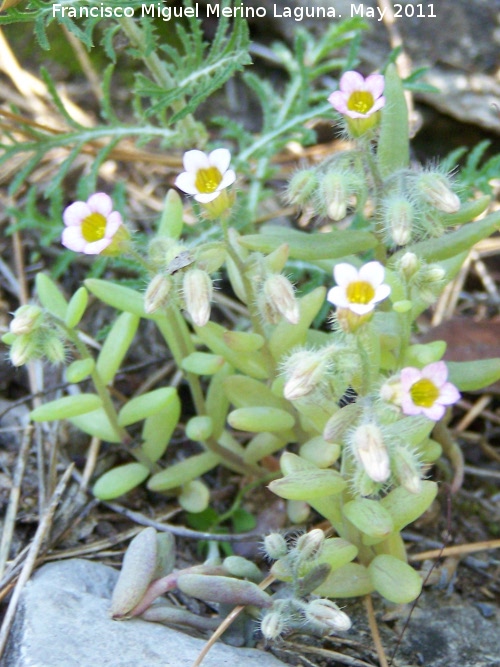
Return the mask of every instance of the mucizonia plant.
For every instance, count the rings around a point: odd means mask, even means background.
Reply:
[[[101,500],[115,499],[145,482],[149,490],[173,496],[188,513],[202,512],[209,505],[210,490],[202,475],[221,465],[251,481],[266,483],[275,494],[287,500],[292,521],[305,522],[310,507],[330,523],[332,538],[315,528],[291,543],[274,533],[265,537],[265,552],[273,559],[272,576],[285,583],[285,593],[270,595],[256,584],[262,577],[255,564],[232,555],[223,561],[211,551],[206,563],[175,572],[173,539],[148,527],[130,544],[111,606],[114,617],[136,616],[211,629],[214,622],[151,603],[172,587],[222,606],[246,604],[251,616],[261,612],[262,633],[272,639],[297,626],[321,633],[348,630],[351,621],[333,601],[376,592],[393,604],[415,601],[422,588],[422,576],[408,564],[401,530],[428,510],[439,488],[428,476],[430,466],[449,445],[448,413],[463,391],[479,389],[500,378],[500,359],[458,363],[442,362],[446,343],[412,344],[415,321],[453,279],[473,245],[500,228],[500,212],[477,218],[487,209],[488,197],[461,202],[448,175],[439,169],[410,166],[407,112],[402,84],[393,65],[383,75],[346,72],[328,101],[341,115],[352,147],[292,176],[287,197],[294,205],[311,207],[331,221],[331,231],[308,233],[270,224],[251,234],[237,233],[237,170],[231,169],[231,153],[223,146],[209,152],[188,150],[175,186],[195,200],[200,220],[210,219],[219,236],[183,239],[183,205],[177,190],[167,192],[163,212],[144,254],[108,195],[100,192],[65,209],[62,244],[78,253],[135,256],[148,281],[144,292],[102,279],[88,278],[68,301],[47,274],[36,278],[38,302],[18,309],[4,338],[16,367],[38,357],[65,364],[67,382],[94,387],[44,404],[30,413],[34,422],[66,419],[85,433],[128,449],[131,461],[108,470],[96,480],[92,493]],[[176,387],[157,387],[118,406],[109,390],[144,318],[155,324],[190,389],[196,415],[185,424],[186,437],[199,444],[199,452],[167,466],[163,457],[182,413]],[[90,293],[118,312],[97,357],[89,350],[79,329]],[[235,330],[211,320],[215,276],[223,272],[248,315]],[[298,296],[286,272],[290,262],[324,273],[324,285]],[[331,316],[321,331],[312,326],[327,302]],[[281,474],[272,476],[265,462],[280,453]],[[141,445],[134,447],[127,427],[140,424]]]

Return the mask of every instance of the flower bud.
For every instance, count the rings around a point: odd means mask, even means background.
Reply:
[[[315,171],[311,169],[305,169],[295,173],[288,184],[287,193],[287,200],[292,204],[300,206],[304,206],[311,198],[318,185],[318,181]]]
[[[332,633],[337,632],[344,632],[349,630],[352,624],[347,614],[341,611],[337,605],[328,599],[316,599],[308,603],[305,609],[305,613],[306,617],[309,622],[323,626]]]
[[[398,267],[401,272],[408,281],[417,273],[420,268],[420,260],[414,253],[410,252],[406,252],[401,258],[398,263]]]
[[[294,353],[288,358],[285,364],[285,371],[286,382],[284,386],[284,396],[289,400],[295,400],[311,393],[322,381],[326,368],[325,354],[307,350],[303,350]]]
[[[389,199],[386,203],[384,217],[384,225],[391,237],[394,243],[399,246],[403,246],[410,242],[412,236],[414,217],[414,210],[412,204],[406,199],[400,196],[396,196]]]
[[[185,273],[183,283],[183,291],[186,308],[195,325],[201,327],[206,325],[210,316],[211,306],[210,304],[213,292],[213,286],[212,281],[208,273],[200,269],[190,269]]]
[[[261,632],[264,637],[269,640],[274,640],[281,636],[286,628],[285,618],[277,611],[272,611],[264,615],[261,621]]]
[[[56,333],[48,332],[41,345],[41,350],[44,356],[51,362],[55,364],[61,363],[65,360],[66,356],[65,348],[63,343]]]
[[[321,552],[325,539],[325,535],[322,529],[313,529],[308,532],[300,536],[298,539],[294,549],[301,561],[308,561],[317,557]]]
[[[286,541],[284,537],[279,533],[271,533],[264,538],[263,549],[266,554],[270,559],[275,560],[283,557],[287,555],[288,550],[288,546]]]
[[[144,298],[144,308],[146,313],[151,314],[167,305],[173,284],[172,279],[161,274],[157,274],[148,285]]]
[[[456,194],[450,189],[449,180],[441,174],[436,172],[427,172],[417,177],[417,188],[420,192],[426,202],[437,209],[446,213],[456,213],[460,208],[460,200]]]
[[[300,315],[298,303],[296,299],[293,286],[289,280],[284,276],[280,274],[271,274],[265,281],[259,299],[259,305],[264,318],[268,320],[271,324],[278,324],[281,315],[291,324],[297,324],[299,320]]]
[[[16,367],[24,365],[31,360],[40,356],[39,346],[36,340],[29,334],[24,334],[17,337],[12,344],[9,351],[10,362]]]
[[[38,306],[32,305],[24,305],[18,308],[14,314],[14,318],[11,322],[9,328],[10,332],[16,335],[28,334],[37,328],[42,324],[43,312]]]
[[[380,428],[371,422],[360,426],[356,429],[352,435],[352,449],[355,457],[363,467],[368,476],[375,482],[386,482],[390,475],[390,463],[388,450],[384,442]]]
[[[346,216],[349,196],[349,179],[347,175],[341,172],[329,172],[324,176],[321,184],[321,188],[328,217],[335,221],[340,221]]]
[[[397,447],[394,452],[392,459],[393,467],[397,478],[402,487],[411,493],[417,494],[421,492],[422,488],[422,483],[418,459],[411,451],[404,447]]]

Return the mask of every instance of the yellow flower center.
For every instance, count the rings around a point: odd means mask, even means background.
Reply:
[[[81,228],[82,232],[82,235],[86,241],[90,243],[103,239],[105,235],[106,223],[106,219],[101,213],[94,212],[83,219]]]
[[[351,111],[359,113],[364,114],[368,113],[372,108],[374,104],[374,100],[373,96],[370,92],[366,91],[356,91],[351,94],[347,103],[347,108]]]
[[[369,282],[363,281],[356,281],[349,284],[346,291],[347,297],[350,303],[361,304],[367,304],[371,302],[375,295],[375,290]]]
[[[410,389],[410,395],[414,404],[420,407],[429,408],[433,406],[439,396],[439,390],[432,381],[426,378],[422,378],[413,384]]]
[[[195,184],[196,188],[200,194],[209,194],[215,192],[222,180],[222,175],[218,169],[214,166],[207,168],[198,170],[196,177]]]

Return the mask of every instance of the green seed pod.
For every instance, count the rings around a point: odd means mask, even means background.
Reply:
[[[406,604],[416,599],[420,594],[422,587],[422,580],[418,573],[410,566],[406,563],[390,555],[383,554],[375,557],[368,567],[369,572],[375,588],[380,594],[388,600],[397,604]]]
[[[277,408],[265,407],[249,407],[237,409],[229,413],[227,418],[229,423],[233,428],[244,431],[257,432],[269,431],[273,432],[285,430],[292,428],[295,423],[294,417],[289,413]]]
[[[129,312],[125,312],[118,316],[107,336],[96,362],[96,369],[105,385],[111,383],[131,345],[140,321],[138,316]]]
[[[223,333],[223,339],[227,346],[237,352],[252,352],[261,349],[265,342],[265,339],[259,334],[248,332],[230,331],[228,330]]]
[[[190,574],[184,574],[179,576],[178,581],[178,588],[186,594],[202,600],[224,604],[239,605],[252,605],[261,608],[268,608],[272,606],[272,601],[270,596],[262,590],[255,584],[249,581],[244,581],[216,575]]]
[[[142,530],[130,543],[124,557],[119,577],[113,591],[110,610],[113,618],[123,618],[141,601],[155,574],[157,565],[157,540],[155,528],[149,527]]]
[[[107,304],[119,310],[133,314],[139,317],[149,317],[144,310],[144,303],[142,294],[128,287],[104,280],[91,278],[84,281],[85,287],[102,301]]]
[[[348,502],[343,506],[343,515],[357,528],[365,535],[378,541],[385,539],[394,529],[393,522],[391,516],[387,510],[383,508],[379,501],[363,498],[359,498]],[[370,544],[374,544],[373,539],[365,542]]]
[[[41,405],[30,413],[30,417],[34,422],[49,421],[65,419],[88,413],[102,406],[101,399],[95,394],[80,393],[76,395],[68,396]]]
[[[91,358],[87,358],[74,361],[67,367],[65,372],[66,380],[71,383],[78,383],[90,376],[95,367],[95,361]]]
[[[53,315],[62,320],[66,319],[65,318],[68,304],[62,293],[54,281],[48,276],[42,273],[38,273],[35,280],[38,297],[43,307]]]
[[[183,485],[181,493],[178,497],[178,501],[181,507],[186,511],[192,513],[199,513],[204,511],[208,507],[210,499],[210,492],[207,486],[200,480],[193,480]]]
[[[303,500],[307,501],[326,496],[340,493],[346,486],[347,484],[340,474],[332,470],[321,470],[312,471],[306,470],[299,472],[293,473],[282,478],[271,482],[268,487],[275,494],[283,498],[293,500]]]
[[[281,449],[286,444],[283,439],[269,432],[263,432],[254,436],[246,446],[243,459],[247,463],[256,463],[263,458],[271,455]]]
[[[142,464],[137,462],[133,462],[116,467],[107,472],[98,479],[93,488],[93,495],[101,500],[109,500],[114,499],[128,492],[142,483],[148,476],[150,472],[148,468]]]
[[[224,357],[223,356],[204,352],[193,352],[183,359],[181,364],[181,368],[186,371],[198,375],[213,375],[218,371],[219,371],[225,362]]]
[[[255,563],[240,556],[234,555],[225,558],[223,562],[223,566],[229,574],[235,577],[248,579],[252,581],[258,582],[262,580],[262,573]]]
[[[437,483],[425,479],[422,483],[422,487],[420,493],[413,493],[402,487],[395,488],[380,501],[381,505],[388,511],[392,518],[394,525],[394,529],[398,531],[402,530],[405,526],[419,518],[431,505],[437,494]]]
[[[309,461],[319,468],[327,468],[337,461],[340,455],[341,449],[340,445],[326,442],[321,436],[318,436],[309,440],[300,447],[299,453],[301,457]]]
[[[142,420],[150,416],[168,409],[177,402],[177,392],[175,388],[171,387],[162,387],[130,399],[121,409],[118,416],[118,422],[120,426],[127,426]]]
[[[88,302],[88,292],[85,287],[80,287],[69,301],[65,317],[65,323],[70,328],[74,328],[79,324],[82,317],[85,312]]]
[[[183,227],[183,206],[181,198],[176,190],[169,189],[165,198],[163,209],[159,224],[157,233],[159,237],[166,236],[177,240],[181,235]]]
[[[213,423],[211,417],[205,415],[193,417],[187,422],[185,432],[187,437],[192,440],[201,442],[206,440],[213,434]]]
[[[152,476],[148,482],[148,488],[153,491],[167,491],[181,486],[206,473],[220,463],[220,457],[210,452],[204,452],[200,454],[192,456],[178,463],[172,465],[168,468]]]
[[[356,563],[349,563],[330,573],[328,577],[315,591],[316,595],[332,598],[340,598],[359,597],[368,594],[374,590],[374,586],[369,572],[367,568]]]

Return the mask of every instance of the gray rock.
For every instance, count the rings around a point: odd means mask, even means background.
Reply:
[[[38,571],[24,589],[11,634],[0,667],[191,667],[206,642],[161,625],[138,619],[126,621],[113,621],[109,616],[110,597],[119,573],[110,567],[80,559],[49,563]],[[237,665],[241,667],[283,667],[283,663],[268,653],[254,649],[234,648],[219,642],[212,648],[203,662],[203,667],[225,667]]]

